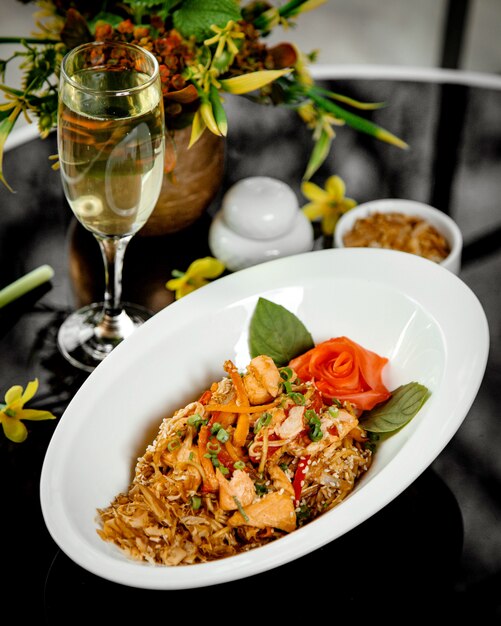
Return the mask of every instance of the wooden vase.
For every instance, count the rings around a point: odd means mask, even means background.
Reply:
[[[193,224],[203,214],[217,194],[223,179],[225,156],[225,139],[206,130],[192,147],[188,148],[191,132],[191,126],[185,128],[166,132],[166,167],[169,171],[165,174],[160,195],[154,210],[148,221],[137,234],[142,236],[163,235],[177,232]]]

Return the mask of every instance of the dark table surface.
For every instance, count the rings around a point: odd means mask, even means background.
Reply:
[[[144,591],[115,584],[82,570],[59,550],[46,529],[40,507],[39,482],[45,452],[58,421],[26,422],[30,434],[23,444],[12,443],[0,434],[0,468],[3,490],[1,523],[4,607],[13,607],[18,617],[54,624],[85,618],[99,622],[136,616],[144,620],[171,619],[185,609],[188,619],[239,619],[256,606],[269,618],[299,615],[334,618],[341,616],[414,616],[501,619],[501,432],[499,425],[501,378],[501,91],[497,86],[446,81],[376,79],[326,81],[327,87],[361,100],[389,102],[387,107],[372,114],[370,118],[406,140],[412,148],[406,153],[345,128],[338,128],[331,155],[312,181],[322,184],[330,174],[339,174],[346,182],[347,194],[360,202],[388,196],[425,201],[452,215],[461,228],[465,242],[460,277],[474,291],[486,311],[492,340],[485,377],[476,399],[460,429],[432,465],[400,496],[357,528],[315,552],[278,569],[232,583],[187,591]],[[6,152],[5,173],[16,194],[0,188],[0,288],[45,262],[56,270],[52,282],[0,310],[0,392],[38,377],[41,388],[29,407],[48,409],[59,417],[88,374],[72,368],[58,352],[55,341],[59,324],[72,309],[102,295],[102,268],[98,249],[91,235],[76,225],[62,192],[58,173],[51,170],[48,157],[57,152],[54,135],[45,140],[33,139]],[[304,205],[300,184],[310,147],[309,136],[293,112],[262,106],[240,99],[227,102],[230,129],[226,147],[226,172],[220,193],[199,221],[179,233],[158,237],[135,236],[127,251],[124,269],[124,298],[158,311],[173,300],[165,285],[173,268],[185,269],[191,260],[210,254],[206,232],[226,188],[244,176],[271,175],[290,184]],[[84,268],[85,280],[75,281],[70,265]],[[315,247],[330,245],[319,238]]]

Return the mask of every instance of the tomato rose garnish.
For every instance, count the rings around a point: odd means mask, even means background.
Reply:
[[[335,398],[342,402],[349,401],[357,408],[361,410],[370,410],[377,404],[387,400],[391,394],[382,381],[382,371],[388,359],[364,348],[345,336],[330,339],[319,344],[305,353],[291,360],[289,365],[303,381],[313,381],[320,392],[327,398]]]

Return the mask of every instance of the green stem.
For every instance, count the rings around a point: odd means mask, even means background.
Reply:
[[[294,14],[294,12],[298,10],[307,0],[291,0],[279,8],[279,14],[283,17],[288,17]]]
[[[23,276],[4,288],[0,290],[0,308],[8,304],[44,283],[52,279],[54,275],[54,271],[52,267],[48,265],[42,265]]]
[[[322,110],[331,113],[338,118],[344,120],[347,125],[361,132],[365,133],[378,139],[394,145],[400,148],[407,148],[408,146],[405,142],[379,126],[367,120],[347,111],[333,102],[319,95],[314,86],[305,92],[317,106]]]

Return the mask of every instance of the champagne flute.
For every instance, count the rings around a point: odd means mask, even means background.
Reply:
[[[58,119],[58,150],[62,182],[66,199],[79,222],[94,235],[100,247],[104,263],[105,285],[104,301],[91,304],[72,313],[61,326],[58,333],[58,347],[67,360],[80,369],[91,371],[125,338],[152,315],[142,307],[121,301],[122,268],[125,251],[132,237],[146,222],[153,210],[161,190],[164,159],[164,120],[163,101],[157,60],[150,52],[138,46],[120,42],[109,41],[84,44],[73,49],[63,59],[60,77]]]

